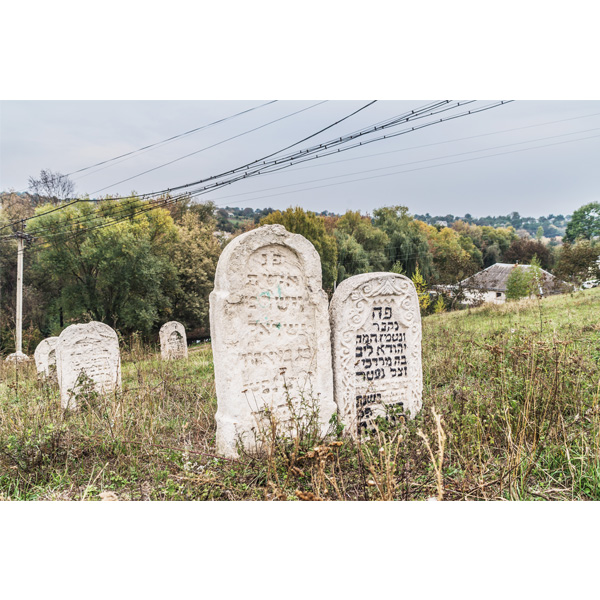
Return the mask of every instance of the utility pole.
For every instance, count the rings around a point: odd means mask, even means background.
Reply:
[[[5,360],[19,362],[29,360],[29,357],[22,352],[22,307],[23,285],[23,257],[25,240],[32,239],[29,235],[24,233],[23,226],[21,222],[21,230],[14,233],[17,240],[18,247],[17,254],[17,276],[16,313],[15,353],[9,355]]]

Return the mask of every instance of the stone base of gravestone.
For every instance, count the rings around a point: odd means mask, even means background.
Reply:
[[[13,362],[17,363],[26,362],[30,360],[30,358],[25,354],[21,352],[16,352],[7,356],[5,360],[7,362]]]
[[[354,276],[342,282],[337,288],[330,305],[333,355],[334,391],[340,420],[345,426],[345,431],[353,437],[374,430],[378,417],[388,420],[398,420],[403,416],[414,417],[422,405],[421,321],[417,292],[411,280],[399,274],[380,272]]]
[[[234,238],[224,249],[217,265],[214,290],[210,295],[210,322],[218,408],[216,416],[217,426],[217,451],[227,457],[237,457],[239,444],[250,453],[262,452],[272,440],[273,428],[279,434],[289,436],[298,435],[298,427],[314,426],[321,435],[328,431],[330,418],[336,409],[333,399],[330,334],[327,297],[321,286],[321,267],[319,255],[312,244],[301,235],[290,233],[281,224],[258,228]]]

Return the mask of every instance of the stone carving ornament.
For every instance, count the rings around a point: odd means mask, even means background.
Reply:
[[[376,417],[395,418],[399,412],[414,417],[422,405],[421,320],[418,298],[414,285],[407,277],[393,273],[379,272],[354,276],[342,282],[334,293],[330,308],[333,354],[334,388],[339,417],[349,434],[355,437],[363,430],[370,430]]]

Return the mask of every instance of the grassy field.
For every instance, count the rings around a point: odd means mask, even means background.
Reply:
[[[37,380],[34,364],[18,367],[0,362],[0,500],[422,500],[432,498],[448,500],[600,500],[600,412],[599,405],[600,317],[600,289],[540,300],[530,300],[426,317],[423,322],[424,409],[414,420],[391,428],[383,422],[377,434],[357,445],[348,441],[333,424],[331,436],[322,441],[309,425],[301,427],[296,441],[269,435],[264,457],[243,456],[235,461],[216,457],[214,416],[217,409],[210,344],[191,347],[188,361],[162,362],[157,351],[135,344],[123,352],[123,392],[106,400],[89,394],[82,398],[83,409],[76,413],[62,413],[57,386]]]

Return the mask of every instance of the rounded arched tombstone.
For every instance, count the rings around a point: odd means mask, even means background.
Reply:
[[[161,347],[161,356],[163,360],[188,358],[187,338],[184,326],[180,322],[172,321],[164,324],[159,331],[159,335]]]
[[[16,352],[11,354],[10,354],[6,357],[5,362],[22,363],[28,362],[30,360],[28,356],[22,352]]]
[[[93,321],[86,324],[78,324],[69,326],[60,334],[56,349],[56,359],[57,375],[60,391],[62,408],[73,410],[78,409],[76,395],[89,389],[102,394],[109,394],[121,388],[121,367],[118,337],[115,331],[109,326],[100,322]]]
[[[38,374],[47,378],[56,375],[56,348],[59,338],[60,337],[50,337],[43,340],[39,343],[34,353],[34,357]]]
[[[301,235],[290,233],[282,225],[270,225],[258,228],[236,237],[225,247],[217,265],[214,290],[210,293],[210,323],[218,406],[217,415],[217,449],[220,454],[229,457],[237,457],[238,442],[249,452],[260,451],[271,417],[277,424],[277,431],[294,437],[298,416],[304,424],[312,418],[323,435],[328,431],[330,418],[336,409],[333,397],[330,332],[327,297],[321,286],[321,267],[319,255],[312,244]]]
[[[404,276],[386,272],[377,272],[350,277],[338,286],[333,296],[330,308],[333,354],[334,390],[339,417],[349,435],[356,438],[360,432],[371,430],[377,417],[395,421],[401,413],[413,418],[421,408],[422,400],[421,318],[417,292],[411,280]]]

